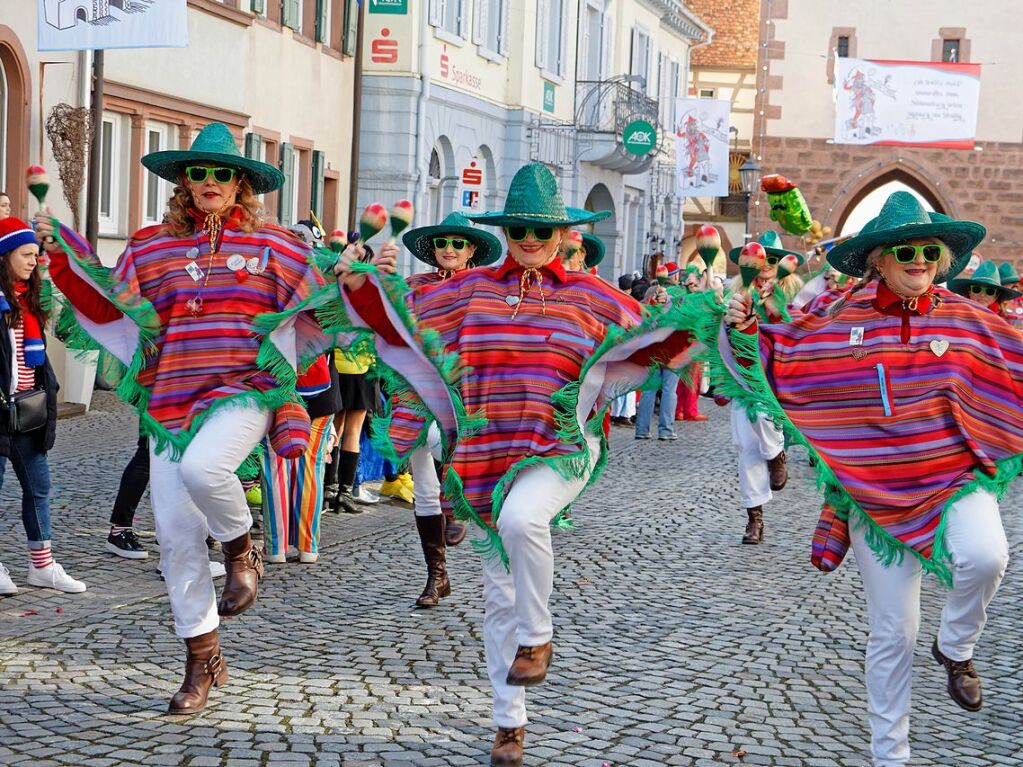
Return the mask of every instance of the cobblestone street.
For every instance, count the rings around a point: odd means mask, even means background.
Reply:
[[[448,552],[454,592],[437,610],[413,610],[425,572],[410,509],[381,504],[356,517],[325,515],[319,564],[268,565],[256,607],[220,628],[231,680],[212,694],[210,708],[192,719],[166,716],[166,702],[181,681],[184,646],[172,633],[169,607],[156,567],[158,557],[147,497],[135,525],[152,556],[142,563],[117,558],[103,550],[116,483],[136,441],[136,420],[111,394],[100,394],[89,415],[61,421],[52,458],[54,556],[90,588],[84,595],[67,595],[23,586],[27,561],[19,512],[20,490],[10,469],[3,484],[0,556],[22,591],[0,601],[0,765],[185,765],[192,767],[287,765],[487,765],[493,732],[482,651],[482,583],[478,559],[467,544]],[[866,631],[859,577],[853,559],[828,576],[809,565],[810,539],[819,506],[803,450],[790,451],[791,483],[766,509],[766,543],[759,547],[738,545],[746,516],[740,508],[727,411],[701,400],[710,422],[678,424],[679,442],[635,441],[631,430],[614,426],[612,460],[605,477],[575,506],[576,531],[556,533],[555,658],[547,684],[530,690],[526,764],[631,767],[740,764],[803,767],[866,767],[870,762],[862,670]],[[945,693],[945,674],[929,657],[943,595],[934,578],[925,579],[911,733],[915,767],[981,767],[1023,764],[1023,518],[1019,485],[1001,505],[1013,558],[975,657],[985,690],[985,708],[975,715],[960,710]]]

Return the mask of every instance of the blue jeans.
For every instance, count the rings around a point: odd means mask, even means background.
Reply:
[[[23,523],[30,548],[37,548],[51,540],[50,497],[51,482],[46,454],[40,451],[36,443],[36,434],[11,434],[11,458],[0,456],[0,488],[2,488],[7,463],[9,459],[22,488],[22,515]]]
[[[665,437],[674,434],[675,411],[677,403],[677,386],[680,376],[665,368],[661,368],[657,375],[660,380],[661,401],[658,428],[658,437]],[[657,390],[647,390],[642,393],[637,409],[635,425],[635,435],[640,436],[649,435]]]

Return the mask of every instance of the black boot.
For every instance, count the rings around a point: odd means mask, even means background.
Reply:
[[[335,499],[339,491],[338,478],[338,466],[340,459],[340,447],[336,445],[331,452],[331,458],[330,462],[325,464],[323,475],[324,496],[323,509],[332,509]]]
[[[763,514],[762,507],[759,506],[747,509],[748,519],[748,523],[742,541],[743,544],[750,544],[755,545],[761,543],[763,538]]]
[[[331,510],[335,513],[359,514],[363,511],[355,502],[351,492],[355,481],[360,454],[355,452],[341,450],[339,453],[337,473],[339,490],[331,505]]]
[[[427,516],[415,516],[416,522],[427,567],[428,578],[422,594],[415,603],[420,607],[434,607],[438,605],[441,598],[448,596],[451,592],[450,583],[446,569],[446,552],[444,531],[445,519],[443,514]]]

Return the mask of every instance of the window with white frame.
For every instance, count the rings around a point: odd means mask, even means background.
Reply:
[[[169,198],[172,192],[173,185],[155,174],[147,170],[145,174],[143,186],[143,223],[147,225],[162,223]],[[166,150],[174,146],[174,129],[171,125],[155,122],[148,122],[145,128],[145,154]]]
[[[429,23],[436,28],[438,32],[444,32],[460,41],[466,37],[465,30],[465,7],[466,0],[428,0],[430,4],[430,10]]]
[[[304,0],[287,0],[282,0],[282,24],[292,29],[301,34],[303,32],[302,28],[303,16],[304,12],[303,5]],[[314,0],[305,0],[309,2],[314,2]]]
[[[650,76],[651,40],[649,32],[640,26],[635,26],[632,31],[632,42],[630,74],[643,78],[643,87],[640,88],[638,82],[634,87],[638,90],[647,90],[650,86]]]
[[[716,89],[710,88],[701,88],[698,93],[698,97],[702,99],[716,99]]]
[[[99,207],[98,218],[100,233],[112,234],[121,233],[121,197],[123,186],[123,177],[127,164],[123,155],[126,147],[123,138],[123,115],[104,113],[100,129],[100,162]]]
[[[557,81],[563,79],[566,74],[566,39],[567,13],[567,0],[537,0],[538,14],[536,56],[536,63],[545,78]]]
[[[505,55],[507,51],[507,15],[508,0],[475,0],[473,24],[473,40],[480,48],[480,53],[488,58]]]
[[[268,0],[248,0],[249,9],[254,15],[265,18],[267,14],[266,8]]]

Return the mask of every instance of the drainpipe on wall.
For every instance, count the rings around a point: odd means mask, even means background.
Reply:
[[[431,215],[432,211],[428,212],[424,210],[428,172],[429,155],[427,154],[425,128],[427,103],[430,96],[428,37],[428,3],[421,3],[419,26],[419,71],[421,80],[420,91],[417,99],[415,167],[417,172],[416,188],[414,198],[414,210]],[[440,221],[424,221],[426,225],[438,223]]]
[[[359,15],[357,20],[356,47],[353,65],[355,70],[354,77],[352,98],[354,109],[352,120],[352,139],[350,161],[349,207],[347,227],[349,231],[355,228],[357,217],[358,195],[360,168],[361,126],[362,97],[363,59],[365,17],[365,3],[359,2],[357,6]]]

